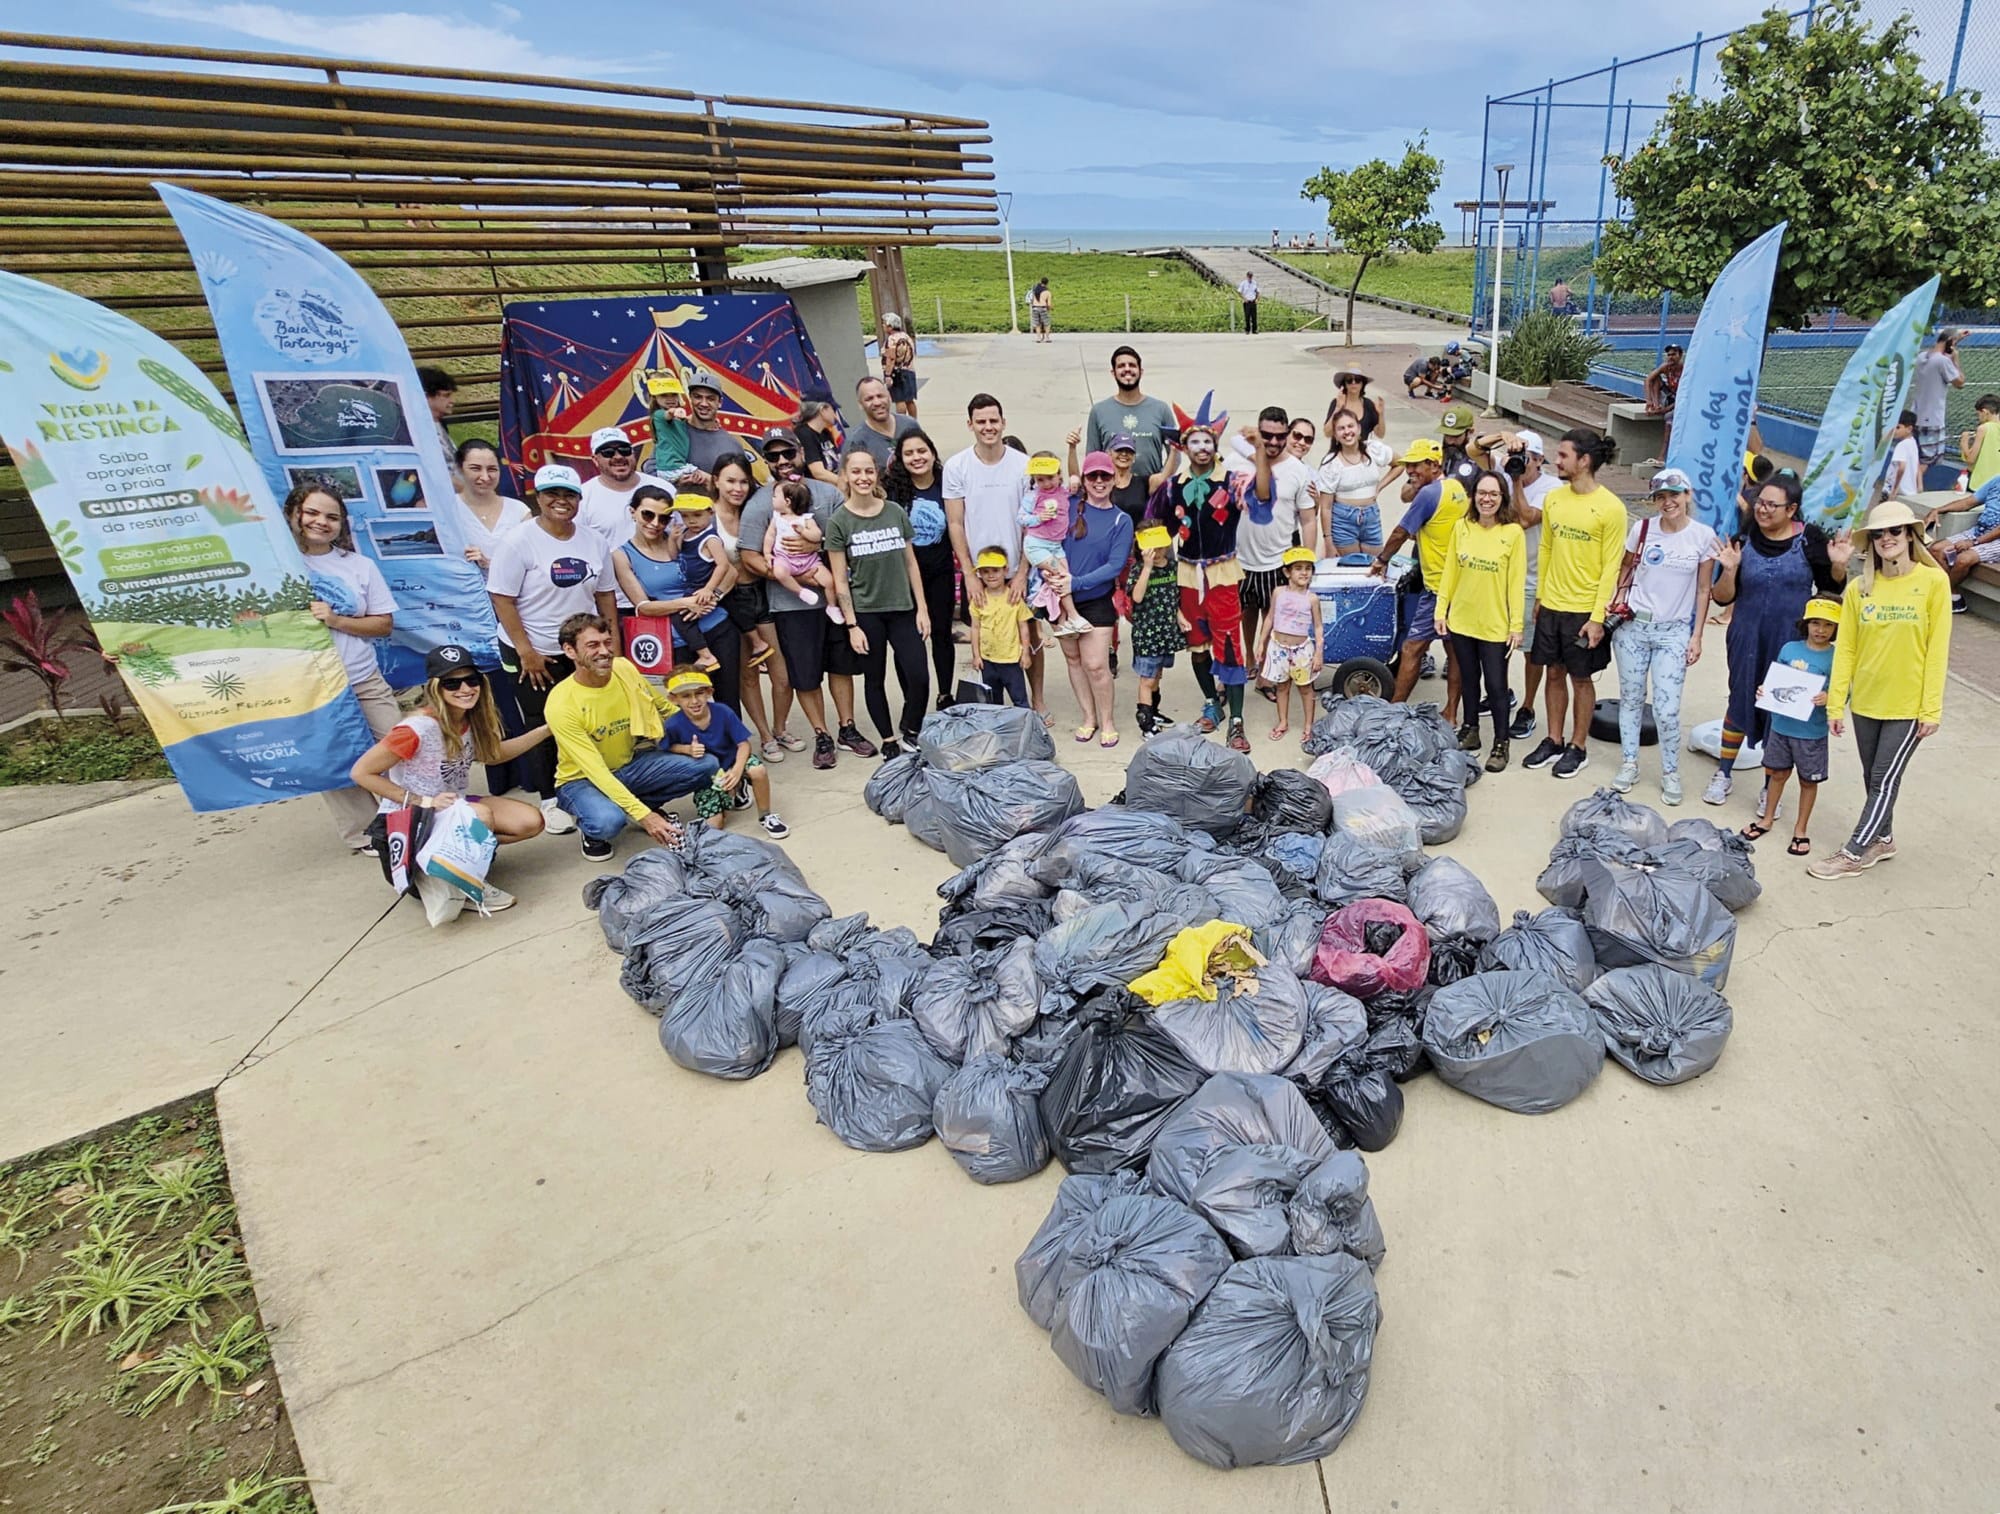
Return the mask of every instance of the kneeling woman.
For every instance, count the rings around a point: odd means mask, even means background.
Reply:
[[[406,804],[443,811],[459,798],[471,798],[475,810],[502,845],[532,838],[544,830],[544,815],[537,807],[514,799],[473,797],[466,793],[473,762],[498,765],[542,743],[550,734],[545,724],[512,738],[503,739],[497,707],[486,678],[463,646],[443,645],[427,653],[425,698],[352,766],[352,782],[378,797],[381,812]],[[487,910],[505,909],[515,901],[512,896],[489,884],[485,893]]]

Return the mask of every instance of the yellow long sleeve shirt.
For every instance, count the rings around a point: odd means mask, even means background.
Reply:
[[[1489,642],[1501,642],[1523,630],[1527,553],[1524,528],[1513,523],[1483,528],[1468,517],[1457,524],[1446,560],[1436,612],[1454,633]]]
[[[1876,572],[1870,594],[1863,596],[1858,578],[1850,580],[1845,592],[1826,709],[1830,719],[1842,719],[1851,711],[1874,719],[1940,722],[1952,621],[1949,580],[1943,571],[1919,561],[1905,574],[1895,577]]]
[[[600,688],[585,687],[573,676],[558,683],[547,696],[544,715],[558,748],[557,785],[582,778],[618,805],[634,820],[642,820],[649,811],[612,774],[631,760],[638,738],[660,739],[664,731],[664,717],[678,708],[625,658],[613,660],[610,682]]]
[[[1618,586],[1629,519],[1622,499],[1603,486],[1581,495],[1567,485],[1560,485],[1544,498],[1537,600],[1542,607],[1561,612],[1585,614],[1600,622]]]

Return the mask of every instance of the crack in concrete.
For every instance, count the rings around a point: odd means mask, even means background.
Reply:
[[[1887,909],[1863,910],[1806,925],[1787,926],[1775,932],[1751,951],[1733,962],[1732,971],[1758,961],[1778,941],[1788,936],[1840,927],[1861,919],[1873,921],[1897,916],[1919,914],[1933,916],[1970,911],[1978,906],[1979,896],[1993,880],[1996,875],[1988,873],[1975,885],[1971,895],[1964,902],[1953,904],[1926,904],[1902,906]]]

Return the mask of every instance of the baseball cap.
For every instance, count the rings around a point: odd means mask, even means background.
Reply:
[[[712,371],[704,367],[696,369],[686,381],[686,386],[689,391],[701,388],[706,388],[719,395],[722,391],[718,380]]]
[[[426,679],[435,679],[466,670],[477,671],[472,653],[464,647],[456,644],[443,644],[428,651],[425,656],[424,667]]]
[[[554,489],[581,494],[582,482],[575,469],[565,464],[549,463],[541,466],[534,475],[534,488],[538,493]]]
[[[1309,565],[1316,564],[1316,555],[1311,548],[1303,546],[1295,546],[1286,549],[1281,557],[1281,565],[1288,567],[1295,564],[1304,563]]]
[[[657,397],[678,394],[685,394],[685,386],[676,374],[662,371],[650,374],[646,381],[646,387],[649,394]]]
[[[714,509],[714,502],[710,497],[696,492],[679,492],[674,497],[671,508],[678,512],[691,513]]]
[[[1052,456],[1035,456],[1030,458],[1027,467],[1027,474],[1032,477],[1059,477],[1062,470],[1060,460]]]
[[[1444,348],[1445,354],[1454,355],[1461,351],[1461,343],[1455,339],[1447,342]]]
[[[1113,434],[1105,449],[1108,453],[1122,450],[1136,452],[1136,443],[1130,435],[1125,433]]]
[[[671,675],[666,684],[666,693],[672,694],[693,689],[712,689],[713,684],[708,675],[697,670],[685,670]]]
[[[784,427],[773,427],[768,429],[761,439],[760,450],[767,451],[775,445],[781,444],[796,450],[798,446],[798,440],[794,433]]]
[[[1169,547],[1171,543],[1171,534],[1165,526],[1157,525],[1150,525],[1141,528],[1135,535],[1135,544],[1140,551],[1157,550]]]
[[[1081,467],[1081,472],[1085,475],[1096,473],[1110,474],[1115,472],[1115,464],[1106,451],[1093,451],[1084,458]]]
[[[1655,472],[1651,477],[1648,488],[1649,494],[1692,492],[1692,481],[1683,469],[1668,467]]]
[[[1007,553],[997,548],[988,548],[980,551],[975,560],[975,569],[993,568],[1006,569],[1008,565]]]
[[[1516,433],[1523,450],[1536,457],[1545,456],[1545,444],[1540,434],[1532,430],[1522,429]]]
[[[606,446],[616,444],[630,446],[632,441],[621,428],[616,425],[601,427],[594,431],[591,438],[591,450],[594,454]]]
[[[1454,405],[1444,410],[1441,420],[1442,431],[1446,434],[1454,434],[1468,431],[1472,428],[1474,420],[1473,410],[1466,406]]]
[[[1422,462],[1442,463],[1443,457],[1443,450],[1440,442],[1433,438],[1417,438],[1412,440],[1405,452],[1397,461],[1407,465]]]
[[[1837,625],[1841,617],[1841,605],[1838,601],[1821,597],[1815,597],[1807,602],[1801,620],[1824,620]]]

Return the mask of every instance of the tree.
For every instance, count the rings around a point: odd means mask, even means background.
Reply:
[[[1606,226],[1596,271],[1611,287],[1636,296],[1668,292],[1699,300],[1734,252],[1781,220],[1789,221],[1771,299],[1771,325],[1801,329],[1830,306],[1872,318],[1933,273],[1942,274],[1941,303],[1947,306],[1991,305],[2000,294],[2000,161],[1987,148],[1975,92],[1950,95],[1924,74],[1907,13],[1877,33],[1859,17],[1857,0],[1824,0],[1803,32],[1775,7],[1718,53],[1724,92],[1704,100],[1676,90],[1649,140],[1632,156],[1607,158],[1620,196],[1631,203],[1630,224]]]
[[[1345,341],[1353,346],[1354,297],[1372,260],[1397,252],[1430,253],[1443,241],[1442,227],[1431,218],[1431,201],[1442,180],[1442,162],[1425,150],[1426,136],[1416,142],[1408,144],[1400,165],[1376,158],[1343,172],[1324,167],[1302,186],[1301,198],[1325,201],[1329,237],[1359,259],[1346,299]]]

